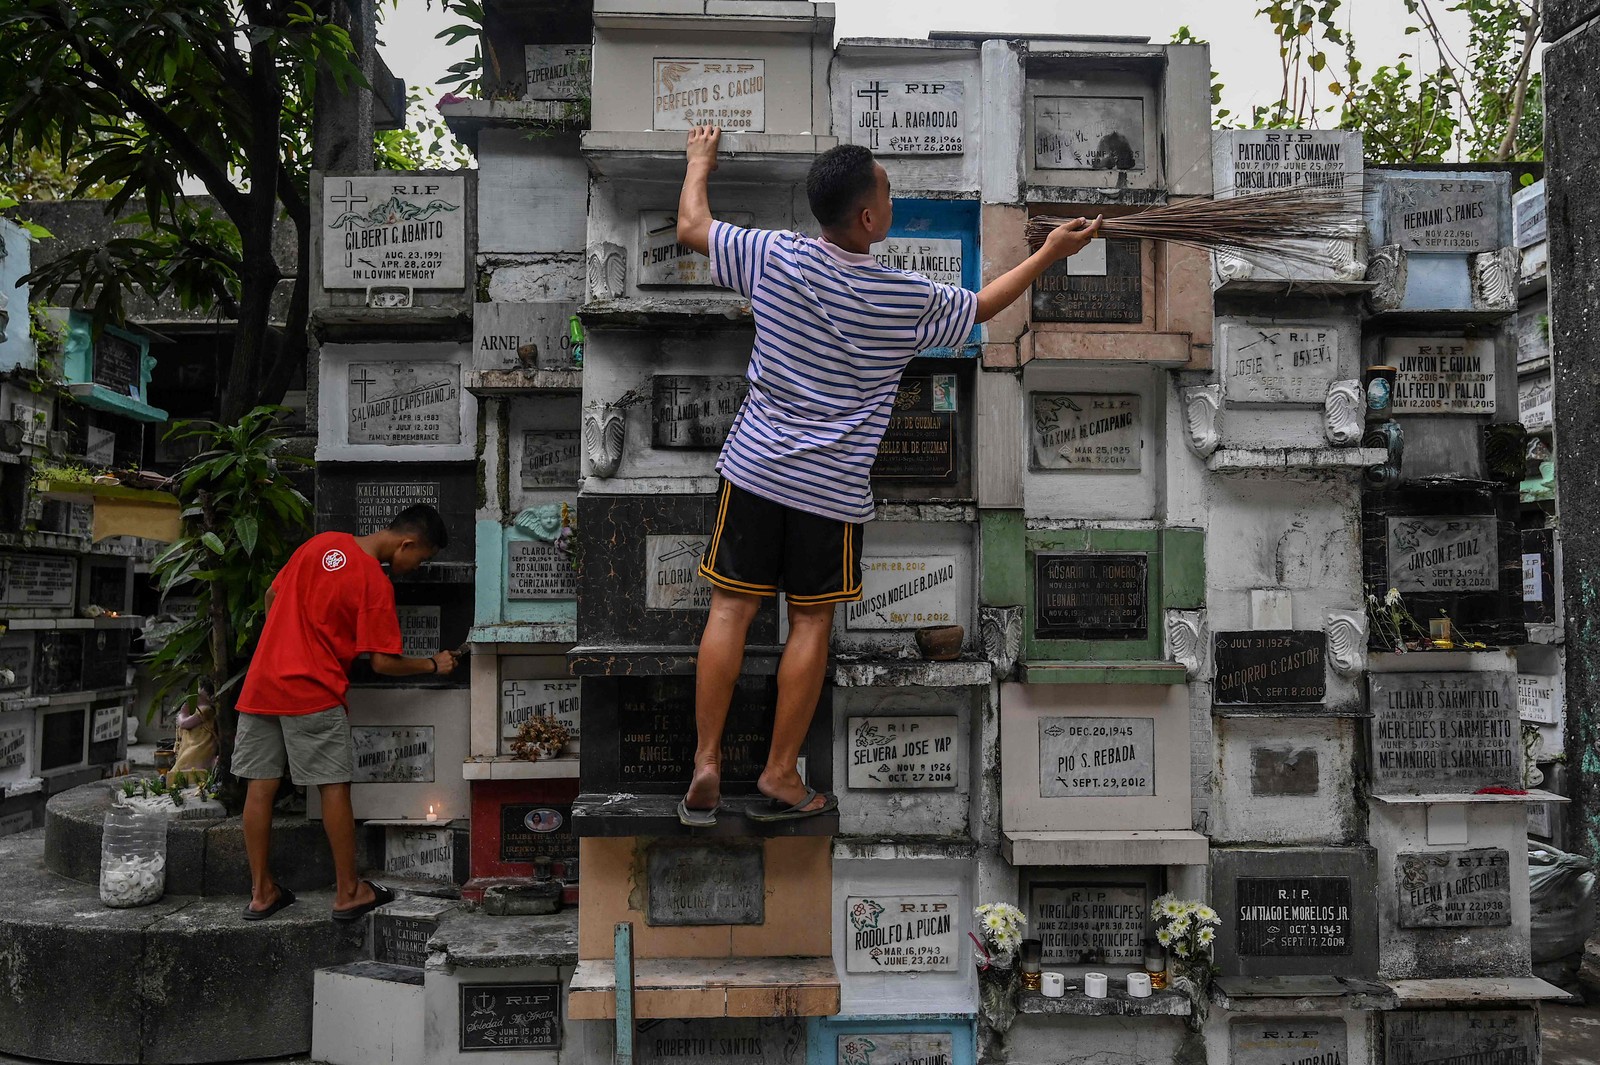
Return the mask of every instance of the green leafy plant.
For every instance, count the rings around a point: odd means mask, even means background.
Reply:
[[[467,168],[472,165],[472,154],[454,139],[438,112],[423,96],[420,87],[413,86],[408,92],[406,123],[401,129],[378,131],[375,137],[375,163],[379,169],[412,170]]]
[[[310,503],[288,478],[285,467],[309,461],[285,453],[284,407],[258,407],[231,426],[205,421],[178,422],[167,434],[168,440],[195,440],[202,449],[176,477],[176,491],[183,506],[184,534],[156,559],[152,569],[162,596],[184,587],[198,598],[196,615],[177,626],[148,661],[157,687],[150,705],[159,707],[169,692],[191,688],[196,676],[209,676],[216,692],[223,772],[228,764],[234,731],[233,690],[243,675],[247,654],[265,619],[264,596],[277,572],[309,530]]]

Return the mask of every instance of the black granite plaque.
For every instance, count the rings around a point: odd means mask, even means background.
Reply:
[[[955,483],[958,470],[957,376],[952,373],[902,377],[891,415],[872,472],[874,479],[900,481],[918,481],[942,484]]]
[[[1214,656],[1216,673],[1213,698],[1215,703],[1225,705],[1309,704],[1321,702],[1326,692],[1325,655],[1326,635],[1320,630],[1248,630],[1220,632],[1215,635]]]
[[[628,677],[619,679],[620,781],[624,787],[634,784],[666,784],[687,781],[696,744],[694,677]],[[775,678],[743,676],[738,679],[723,738],[723,781],[755,782],[766,764],[775,696]]]
[[[100,629],[83,633],[83,652],[82,680],[85,690],[92,690],[123,687],[128,683],[127,669],[131,659],[131,631],[126,629],[112,630]]]
[[[649,845],[646,860],[648,884],[647,922],[651,926],[755,925],[764,923],[764,850],[760,840],[703,842],[676,840],[657,840]]]
[[[1384,1014],[1385,1065],[1528,1065],[1539,1060],[1539,1049],[1536,1013],[1531,1010],[1480,1010],[1396,1011]]]
[[[1341,1019],[1313,1016],[1301,1016],[1260,1021],[1235,1018],[1230,1027],[1230,1065],[1345,1065],[1348,1059],[1348,1036],[1345,1022]]]
[[[374,941],[374,961],[416,968],[425,967],[428,954],[427,943],[440,923],[436,919],[376,913],[373,917]]]
[[[318,463],[316,470],[315,504],[318,531],[340,530],[361,536],[379,530],[409,505],[425,503],[439,510],[450,535],[450,544],[433,559],[437,562],[473,562],[478,483],[475,463],[457,463]]]
[[[463,984],[460,988],[460,1029],[459,1050],[464,1051],[486,1050],[559,1049],[561,1044],[560,984]]]
[[[1555,620],[1554,530],[1550,528],[1522,529],[1522,597],[1524,621],[1530,624],[1553,624]]]
[[[807,1023],[805,1018],[718,1018],[655,1019],[638,1022],[635,1038],[633,1062],[637,1065],[803,1065],[807,1060]],[[950,1065],[946,1062],[928,1061],[923,1065]]]
[[[1243,956],[1272,957],[1348,956],[1354,952],[1354,924],[1351,877],[1341,876],[1304,876],[1300,877],[1240,877],[1237,882],[1237,921],[1238,953]]]
[[[120,395],[137,397],[142,373],[142,346],[105,328],[94,343],[92,382]]]
[[[1396,869],[1400,928],[1506,927],[1511,921],[1511,871],[1508,851],[1498,848],[1481,849],[1404,853],[1397,856]]]
[[[1091,260],[1081,255],[1055,262],[1034,284],[1032,290],[1032,316],[1035,321],[1077,323],[1140,323],[1144,319],[1141,241],[1134,239],[1107,239],[1105,243],[1104,270],[1092,272],[1088,265]]]
[[[1148,557],[1144,554],[1041,553],[1035,553],[1035,607],[1034,628],[1036,637],[1090,640],[1123,639],[1145,639],[1148,635]]]
[[[530,863],[544,858],[563,862],[578,857],[578,844],[571,827],[571,804],[543,803],[515,804],[509,803],[501,806],[500,843],[500,861],[506,862]]]
[[[741,375],[694,375],[660,374],[653,377],[652,446],[656,448],[720,449],[735,421],[748,390],[748,381]]]

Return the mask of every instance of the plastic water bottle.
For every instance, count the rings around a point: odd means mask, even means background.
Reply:
[[[164,815],[148,813],[124,806],[113,806],[105,815],[103,827],[100,885],[100,900],[110,908],[128,908],[152,904],[162,897],[165,886],[166,852],[168,820]]]

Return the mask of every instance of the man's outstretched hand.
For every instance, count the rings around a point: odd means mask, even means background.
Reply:
[[[689,164],[701,163],[709,170],[715,170],[718,164],[717,157],[721,131],[719,127],[708,124],[693,127],[688,134],[686,154]]]
[[[457,658],[453,652],[446,650],[442,650],[432,657],[436,667],[435,672],[439,675],[447,675],[453,672],[457,665]]]
[[[1073,219],[1053,229],[1047,237],[1042,248],[1054,262],[1067,258],[1082,250],[1087,244],[1097,236],[1102,218],[1098,217],[1092,220],[1085,218]]]

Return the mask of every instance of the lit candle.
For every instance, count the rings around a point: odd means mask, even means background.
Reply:
[[[435,822],[438,818],[433,804],[429,804],[426,820],[430,822]]]

